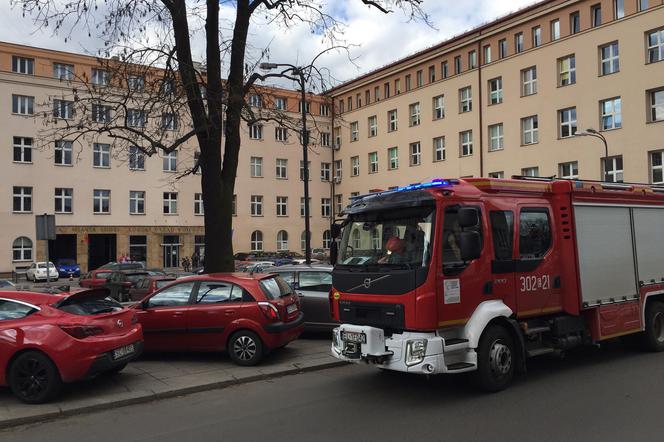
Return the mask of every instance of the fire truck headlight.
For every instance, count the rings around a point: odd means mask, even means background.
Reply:
[[[426,339],[417,339],[413,340],[408,340],[406,344],[406,353],[405,362],[407,366],[411,366],[419,364],[423,361],[426,353],[427,341]]]
[[[339,328],[335,328],[333,331],[333,345],[336,349],[341,350],[341,333]]]

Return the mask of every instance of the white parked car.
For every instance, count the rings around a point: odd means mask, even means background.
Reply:
[[[57,281],[59,277],[58,271],[56,267],[52,262],[48,262],[48,275],[47,274],[47,262],[36,262],[31,265],[26,272],[26,277],[28,280],[36,282],[42,280],[48,280],[47,276],[53,281]]]

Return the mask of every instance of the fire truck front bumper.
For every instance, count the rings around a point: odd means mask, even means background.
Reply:
[[[445,352],[445,339],[436,333],[406,332],[385,337],[383,330],[375,327],[344,324],[333,330],[332,355],[340,360],[353,363],[366,363],[375,365],[382,369],[427,375],[446,373],[457,373],[475,370],[477,361],[475,350],[465,348]]]

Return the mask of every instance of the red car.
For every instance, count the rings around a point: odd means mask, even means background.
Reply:
[[[84,290],[73,293],[53,294],[26,292],[0,292],[0,385],[7,385],[18,398],[27,403],[43,403],[55,398],[64,382],[71,382],[105,372],[118,372],[142,352],[142,332],[134,310],[127,309],[108,297],[106,290]]]
[[[158,290],[176,280],[176,278],[171,276],[158,275],[156,276],[148,276],[136,282],[129,290],[129,301],[139,301]]]
[[[97,269],[80,276],[79,285],[85,288],[95,288],[100,287],[106,284],[108,279],[113,272],[113,270],[107,269]]]
[[[303,329],[304,316],[300,308],[299,300],[285,281],[278,275],[232,273],[199,275],[182,278],[150,295],[133,307],[137,309],[139,323],[143,326],[146,351],[218,351],[227,350],[232,360],[239,365],[255,365],[272,349],[283,347],[299,336]]]

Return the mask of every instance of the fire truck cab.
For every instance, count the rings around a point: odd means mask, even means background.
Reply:
[[[657,351],[664,350],[664,188],[644,185],[516,177],[510,180],[479,178],[434,181],[356,197],[345,210],[346,218],[336,232],[339,242],[330,301],[332,317],[342,323],[333,333],[332,354],[347,362],[368,362],[384,369],[428,375],[474,371],[481,387],[494,391],[507,387],[515,372],[524,370],[526,358],[555,352],[560,353],[577,346],[596,343],[622,335],[637,334],[645,347]]]

